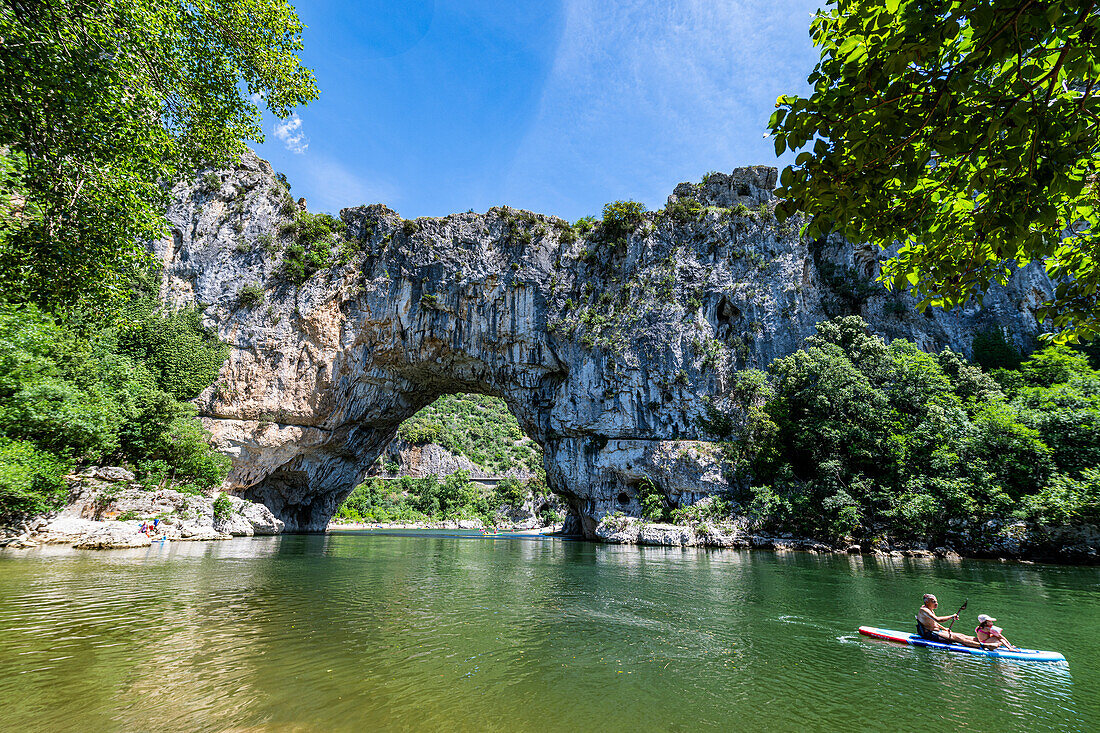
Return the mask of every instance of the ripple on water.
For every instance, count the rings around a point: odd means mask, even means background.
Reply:
[[[38,730],[239,729],[358,730],[362,729],[553,730],[597,725],[618,730],[750,727],[755,730],[882,730],[965,727],[978,730],[1086,730],[1098,716],[1100,647],[1079,631],[1100,621],[1096,571],[1059,568],[1049,580],[1039,568],[983,563],[880,566],[793,555],[600,547],[571,543],[350,535],[232,541],[143,554],[57,552],[0,557],[0,693],[7,727]],[[1017,663],[951,654],[865,639],[854,632],[859,623],[897,626],[926,587],[944,587],[996,611],[1011,608],[1015,641],[1066,651],[1074,667]]]

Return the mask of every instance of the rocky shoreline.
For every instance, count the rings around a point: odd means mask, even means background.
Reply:
[[[91,467],[70,478],[71,497],[64,509],[57,513],[37,518],[0,536],[0,546],[16,549],[34,547],[45,544],[69,545],[77,549],[116,549],[148,546],[154,541],[222,540],[240,536],[281,534],[284,525],[266,506],[226,494],[205,495],[181,492],[169,487],[147,489],[137,482],[131,471],[118,467]],[[157,522],[156,530],[148,534],[139,531],[142,524]]]
[[[71,494],[67,506],[58,513],[34,519],[0,534],[0,548],[30,548],[45,544],[68,545],[76,549],[116,549],[148,546],[155,541],[223,540],[238,537],[281,534],[285,526],[266,506],[225,493],[209,495],[180,492],[170,487],[144,488],[127,469],[117,467],[91,467],[70,478]],[[1100,564],[1100,527],[1049,528],[1028,527],[1021,522],[997,532],[995,541],[966,541],[934,546],[911,543],[827,543],[786,533],[767,534],[756,530],[742,518],[724,522],[700,522],[684,525],[657,523],[622,515],[609,515],[597,525],[592,539],[605,544],[742,549],[898,557],[977,558],[1092,565]],[[324,531],[373,530],[488,530],[481,520],[464,519],[435,522],[352,523],[332,521]],[[530,518],[493,527],[494,532],[530,535],[581,536],[574,522],[543,526]],[[158,519],[156,531],[148,534],[139,531],[142,525]]]
[[[686,525],[655,523],[628,516],[606,517],[595,529],[596,540],[608,544],[629,544],[659,546],[705,547],[731,549],[755,549],[777,551],[802,551],[821,554],[838,554],[904,557],[973,558],[1047,562],[1084,565],[1100,564],[1100,527],[1078,527],[1062,530],[1044,528],[1040,531],[1020,525],[1015,535],[1005,534],[999,541],[980,547],[967,545],[931,546],[912,543],[879,544],[857,543],[831,544],[812,539],[796,537],[789,533],[773,535],[755,531],[745,522],[712,523],[708,522]]]
[[[968,558],[1084,565],[1100,564],[1100,528],[1074,528],[1072,538],[1061,534],[1042,542],[1037,538],[1029,542],[1025,531],[1015,540],[1007,539],[981,548],[964,545],[925,545],[913,543],[828,543],[787,533],[770,534],[753,530],[745,521],[707,522],[684,525],[651,522],[628,516],[612,517],[600,523],[595,532],[595,541],[606,544],[676,547],[694,547],[888,557],[957,559]],[[484,529],[484,525],[475,519],[441,522],[395,523],[353,523],[331,522],[326,531],[369,530]],[[582,538],[582,533],[572,531],[567,524],[533,528],[524,525],[496,526],[496,532]]]

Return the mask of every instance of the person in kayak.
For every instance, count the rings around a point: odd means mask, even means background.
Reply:
[[[978,615],[978,625],[975,631],[975,636],[984,647],[991,648],[1002,646],[1012,651],[1020,651],[1012,644],[1003,636],[1002,629],[992,625],[996,620],[995,618],[985,614]]]
[[[923,603],[917,613],[917,635],[929,641],[947,644],[957,644],[974,648],[985,648],[982,643],[976,638],[952,631],[942,626],[940,622],[955,620],[959,618],[958,614],[943,616],[936,616],[934,612],[938,605],[938,601],[933,594],[924,594]]]

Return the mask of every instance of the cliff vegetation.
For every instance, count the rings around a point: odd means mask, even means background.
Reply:
[[[397,434],[399,439],[415,444],[438,444],[456,456],[465,456],[491,475],[502,474],[517,468],[526,473],[534,473],[542,468],[542,452],[538,445],[525,434],[504,400],[493,396],[458,393],[441,397],[402,423]]]
[[[76,465],[117,464],[133,466],[142,485],[151,490],[173,482],[178,490],[195,493],[220,487],[231,461],[212,449],[189,401],[213,381],[229,349],[201,325],[194,309],[175,311],[163,309],[154,295],[137,293],[110,321],[91,309],[70,310],[63,321],[30,304],[15,305],[0,302],[0,522],[7,522],[59,508],[69,495],[65,477]]]
[[[821,323],[804,348],[772,362],[767,371],[745,370],[737,375],[737,412],[710,411],[710,429],[729,438],[721,444],[728,471],[749,478],[731,498],[673,511],[651,499],[648,518],[698,522],[744,517],[758,529],[830,541],[889,546],[896,543],[964,547],[971,551],[991,550],[1014,538],[1041,545],[1072,529],[1100,525],[1100,375],[1084,353],[1065,346],[1047,346],[1024,358],[997,339],[984,335],[978,358],[1008,365],[985,370],[949,350],[928,354],[902,338],[886,343],[855,316]]]

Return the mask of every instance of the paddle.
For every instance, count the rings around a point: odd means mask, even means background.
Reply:
[[[955,615],[958,616],[961,612],[961,611],[966,609],[968,602],[968,597],[959,609]],[[958,619],[953,619],[949,625],[948,629],[949,631],[952,629],[954,621]]]
[[[961,611],[966,609],[968,602],[968,597],[956,613],[956,616],[961,613]],[[949,625],[948,630],[950,632],[956,619],[953,619]],[[979,639],[978,643],[981,649],[985,650],[985,646]]]

